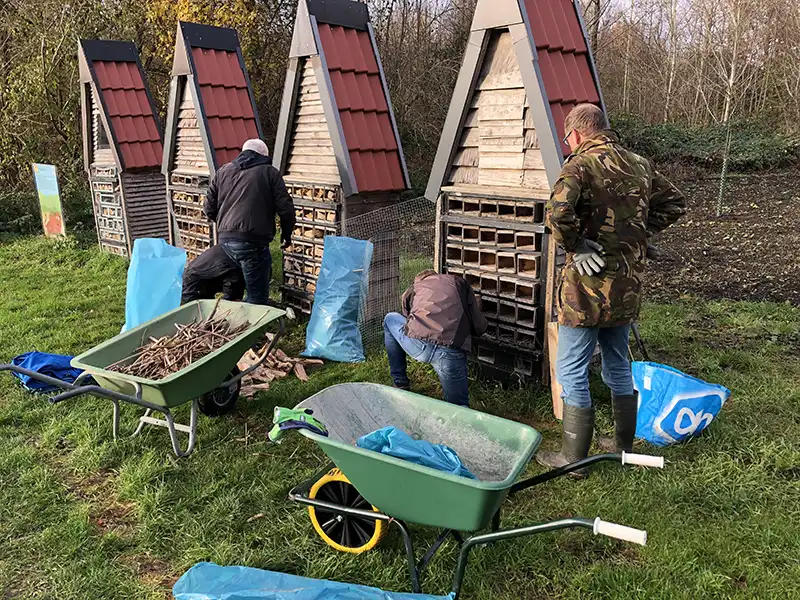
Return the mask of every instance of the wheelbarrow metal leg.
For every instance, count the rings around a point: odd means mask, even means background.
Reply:
[[[581,527],[594,529],[594,521],[582,518],[567,518],[551,522],[513,529],[475,535],[465,540],[461,549],[453,582],[452,591],[454,595],[454,600],[458,600],[462,586],[470,553],[475,547],[505,540],[562,529]]]
[[[153,410],[147,409],[144,415],[140,417],[138,426],[132,437],[138,436],[146,425],[168,428],[172,448],[175,455],[180,458],[188,456],[193,451],[196,441],[196,436],[198,405],[198,399],[193,400],[190,415],[190,423],[188,426],[183,424],[175,423],[174,418],[170,410],[166,408],[158,410],[165,418],[152,417]],[[187,433],[190,437],[185,451],[181,450],[178,432]]]
[[[412,593],[422,593],[419,577],[419,573],[417,569],[416,560],[411,535],[407,526],[403,521],[397,520],[390,521],[395,524],[401,531],[406,552],[406,556],[412,585]]]

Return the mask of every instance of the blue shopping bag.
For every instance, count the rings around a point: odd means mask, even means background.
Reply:
[[[717,415],[731,394],[730,390],[720,385],[708,383],[671,367],[651,362],[632,362],[632,369],[635,389],[639,392],[639,405],[637,419],[636,436],[658,446],[667,446],[685,441],[705,430]]]
[[[127,276],[127,282],[124,332],[134,328],[180,306],[182,287],[182,278],[187,258],[186,251],[172,246],[162,239],[140,238],[135,241]]]
[[[373,244],[369,241],[337,236],[326,236],[324,240],[323,258],[315,292],[311,315],[306,333],[306,347],[301,356],[321,358],[341,362],[361,362],[365,360],[359,321],[360,309],[368,291],[369,272],[373,251]]]

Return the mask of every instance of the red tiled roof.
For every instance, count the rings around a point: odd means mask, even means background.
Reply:
[[[590,103],[599,104],[600,96],[591,72],[590,59],[578,16],[571,0],[524,0],[537,52],[539,64],[545,89],[560,140],[564,137],[564,118],[574,106],[581,103]],[[562,144],[562,150],[565,155],[569,154],[569,148]]]
[[[406,188],[397,140],[395,136],[378,66],[368,32],[355,29],[321,23],[317,26],[327,65],[357,186],[359,192],[384,191],[400,191]]]
[[[122,156],[125,169],[157,167],[161,165],[163,148],[161,138],[146,90],[142,74],[136,62],[112,61],[97,60],[92,62],[98,85],[98,90],[108,111],[109,124]]]
[[[240,65],[237,52],[193,47],[191,51],[194,62],[196,81],[200,89],[211,144],[215,151],[218,166],[231,162],[240,153],[242,145],[246,140],[260,137],[243,69]]]

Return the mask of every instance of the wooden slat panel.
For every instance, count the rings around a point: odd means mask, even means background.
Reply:
[[[453,184],[460,184],[464,183],[469,184],[474,184],[478,183],[478,177],[479,169],[476,167],[465,167],[454,167],[451,171],[449,181]]]
[[[313,155],[295,152],[290,159],[290,165],[296,165],[305,164],[312,165],[335,166],[336,162],[334,155],[332,153],[328,155]]]
[[[478,164],[479,152],[477,148],[463,148],[457,152],[454,158],[453,163],[454,166],[477,166]]]
[[[549,188],[549,183],[546,172],[542,170],[525,169],[524,173],[523,186],[532,188],[543,189]]]
[[[478,127],[473,128],[469,128],[464,130],[460,144],[460,147],[464,148],[467,147],[478,147],[480,139]]]
[[[513,138],[517,137],[522,138],[524,134],[524,130],[522,126],[522,120],[516,122],[512,121],[503,121],[491,122],[491,125],[485,124],[479,128],[481,141],[485,138]]]
[[[180,170],[191,169],[195,171],[209,172],[205,151],[201,136],[189,86],[184,86],[183,98],[180,107],[177,129],[175,138],[176,144],[174,170]]]
[[[478,117],[481,124],[488,121],[497,121],[518,120],[522,121],[524,108],[521,104],[512,104],[510,105],[491,105],[481,106],[478,110],[479,112]]]
[[[524,155],[522,152],[510,153],[487,153],[481,152],[479,162],[479,166],[482,172],[485,169],[498,169],[523,170]]]
[[[532,112],[530,108],[524,108],[524,127],[527,129],[535,129],[535,124],[534,124]]]
[[[523,170],[508,170],[486,169],[480,169],[478,184],[483,185],[521,186],[523,179]]]
[[[524,153],[524,161],[523,168],[528,169],[543,170],[545,169],[540,149],[526,149]]]
[[[478,126],[478,109],[470,109],[467,114],[464,125],[465,128],[476,127]]]
[[[500,90],[492,90],[482,91],[474,96],[472,108],[487,106],[500,105],[524,105],[525,99],[525,91],[523,87],[518,89]]]
[[[521,75],[514,50],[510,32],[506,30],[495,34],[489,44],[485,57],[483,65],[476,87],[480,90],[519,88],[523,87]]]

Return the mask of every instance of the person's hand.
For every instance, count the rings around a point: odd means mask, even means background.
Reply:
[[[604,249],[600,244],[591,240],[583,240],[574,252],[573,259],[576,267],[579,273],[584,276],[593,276],[602,272],[606,265],[606,262],[602,256]]]

